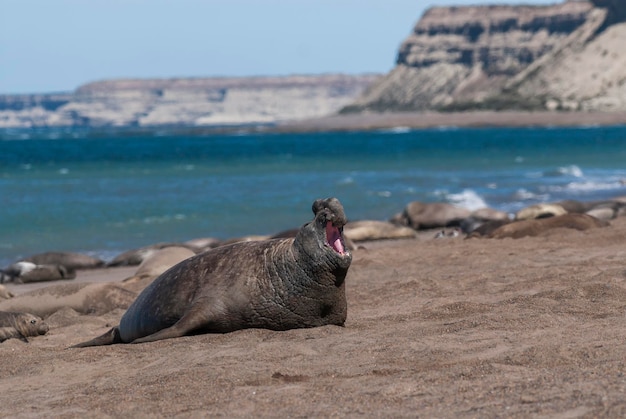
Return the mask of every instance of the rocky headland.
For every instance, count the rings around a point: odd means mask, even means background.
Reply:
[[[356,99],[378,75],[354,75],[328,74],[324,75],[299,75],[275,77],[149,79],[135,79],[107,80],[86,84],[69,93],[18,95],[0,95],[0,127],[87,126],[138,126],[181,125],[192,126],[221,125],[264,124],[318,117],[334,113]]]
[[[425,13],[399,48],[396,66],[391,72],[372,85],[355,103],[343,109],[344,113],[370,111],[442,111],[446,112],[476,110],[573,111],[622,112],[626,110],[626,55],[623,46],[626,41],[626,13],[618,0],[570,1],[548,6],[507,6],[433,7]]]
[[[432,7],[425,12],[398,50],[396,65],[387,75],[324,75],[235,78],[206,78],[105,80],[84,85],[70,93],[30,95],[0,95],[0,127],[75,126],[197,126],[204,127],[253,125],[278,126],[270,129],[289,130],[368,129],[400,126],[419,127],[449,125],[457,126],[619,124],[626,123],[626,13],[621,0],[569,0],[551,5],[482,5],[462,7]]]

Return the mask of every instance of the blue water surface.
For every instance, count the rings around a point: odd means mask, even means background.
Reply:
[[[200,134],[171,129],[60,129],[0,130],[0,266],[34,253],[51,250],[82,251],[108,258],[128,249],[159,242],[174,242],[203,237],[229,238],[253,234],[271,234],[302,225],[311,218],[311,204],[318,197],[336,196],[341,200],[350,219],[389,219],[411,201],[448,202],[474,209],[486,206],[511,212],[531,204],[565,199],[596,200],[626,195],[626,126],[575,128],[512,128],[397,130],[360,132],[281,134],[272,133]]]

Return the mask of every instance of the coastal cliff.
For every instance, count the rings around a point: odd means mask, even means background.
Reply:
[[[259,124],[318,117],[334,113],[357,98],[379,75],[351,75],[329,74],[273,77],[150,79],[105,80],[84,85],[70,93],[26,95],[0,95],[0,127],[75,126],[126,126]]]
[[[395,69],[375,83],[356,101],[343,109],[342,113],[369,111],[454,111],[477,110],[561,110],[626,111],[626,53],[623,46],[626,42],[626,12],[620,0],[570,1],[549,6],[493,6],[435,7],[426,11],[399,48]]]

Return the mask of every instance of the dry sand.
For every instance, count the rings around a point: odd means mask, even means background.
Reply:
[[[333,115],[325,117],[298,121],[286,122],[269,129],[275,131],[284,131],[289,132],[365,130],[380,129],[390,129],[402,127],[410,128],[455,127],[516,127],[539,126],[601,126],[626,124],[626,112],[565,112],[487,111],[470,111],[453,113],[423,112],[394,112]]]
[[[431,239],[422,234],[421,239],[370,243],[355,252],[347,280],[349,311],[347,325],[287,331],[246,330],[225,334],[206,334],[143,344],[71,349],[65,347],[101,334],[120,320],[121,310],[101,316],[79,315],[67,309],[47,318],[51,328],[47,335],[30,339],[30,344],[14,339],[0,343],[0,416],[5,417],[330,417],[626,417],[626,216],[612,221],[611,226],[583,232],[559,229],[539,237],[518,239]],[[131,268],[81,272],[78,280],[122,280]]]

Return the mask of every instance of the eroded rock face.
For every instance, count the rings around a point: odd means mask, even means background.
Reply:
[[[430,8],[414,28],[413,32],[403,43],[398,54],[397,64],[417,68],[427,67],[439,63],[460,64],[467,67],[481,66],[486,75],[510,75],[515,74],[532,62],[554,48],[558,43],[585,22],[592,5],[586,2],[576,2],[547,7],[523,6],[496,6],[472,7]]]
[[[429,9],[422,17],[399,49],[396,66],[389,74],[373,84],[355,103],[343,109],[343,112],[406,110],[460,111],[473,109],[564,110],[626,110],[626,53],[620,54],[619,49],[625,38],[626,30],[622,31],[619,23],[626,19],[626,11],[620,11],[616,0],[594,0],[594,2],[582,1],[570,1],[550,6],[495,6],[437,7]]]
[[[379,77],[378,75],[353,75],[329,74],[325,75],[270,77],[154,79],[105,80],[84,85],[72,93],[48,95],[0,95],[0,127],[65,126],[147,126],[170,125],[215,125],[265,123],[319,117],[334,113],[359,96],[370,83]]]
[[[590,0],[594,5],[599,8],[604,8],[608,10],[609,15],[608,15],[606,24],[609,25],[617,23],[626,21],[626,8],[624,4],[623,0]]]

